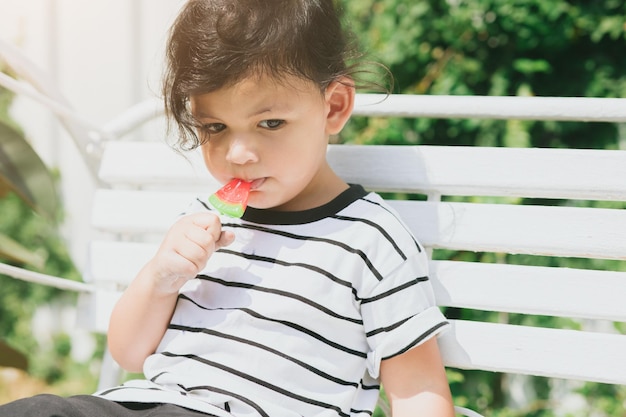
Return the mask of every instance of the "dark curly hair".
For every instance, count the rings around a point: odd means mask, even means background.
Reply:
[[[169,121],[177,125],[179,133],[176,146],[183,150],[191,150],[202,144],[196,133],[197,124],[189,109],[189,96],[206,93],[234,84],[251,75],[262,75],[271,77],[280,82],[286,74],[309,80],[318,85],[322,93],[331,82],[343,76],[355,77],[358,54],[350,36],[343,29],[339,13],[333,0],[190,0],[185,4],[170,30],[166,53],[166,68],[164,76],[163,91],[166,112]]]

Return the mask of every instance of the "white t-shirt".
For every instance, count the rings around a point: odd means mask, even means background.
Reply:
[[[427,258],[424,251],[391,208],[376,193],[367,193],[362,187],[353,185],[333,201],[321,207],[301,212],[279,212],[249,208],[242,219],[223,218],[223,227],[235,231],[236,237],[234,244],[216,251],[200,275],[183,287],[169,327],[156,351],[144,364],[145,381],[135,381],[95,394],[116,401],[172,403],[219,417],[371,416],[379,393],[379,369],[381,361],[407,351],[442,331],[449,324],[436,305],[427,270]],[[199,199],[188,212],[213,210]]]

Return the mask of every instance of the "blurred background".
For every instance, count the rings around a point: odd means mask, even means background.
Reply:
[[[136,103],[159,95],[163,48],[168,28],[182,2],[173,0],[99,0],[86,2],[77,0],[0,0],[0,40],[14,46],[39,67],[64,96],[68,105],[85,120],[96,126],[102,126]],[[9,147],[8,137],[21,136],[36,153],[22,158],[23,164],[40,168],[23,171],[24,175],[42,178],[46,169],[47,181],[39,181],[33,191],[44,196],[32,201],[0,179],[0,260],[57,276],[79,280],[87,257],[87,243],[91,238],[89,225],[92,199],[95,183],[85,160],[65,128],[45,106],[23,95],[13,96],[0,87],[0,127],[10,126],[12,135],[2,137],[1,147]],[[27,373],[8,366],[0,372],[0,403],[38,392],[49,391],[69,394],[94,391],[103,348],[103,339],[76,328],[75,294],[14,280],[0,275],[0,340],[28,357]],[[139,129],[134,135],[155,135],[155,140],[163,139],[163,133]],[[6,366],[11,357],[8,350],[0,352],[0,364]],[[60,205],[45,204],[56,196]],[[42,158],[44,169],[34,161],[36,156]],[[0,72],[8,68],[0,61]],[[49,193],[53,187],[57,195]]]
[[[420,94],[626,97],[626,2],[622,0],[341,0],[346,21],[367,58],[388,65],[395,77],[394,93]],[[17,47],[46,72],[76,112],[95,125],[103,125],[138,102],[159,96],[163,48],[168,28],[183,0],[0,0],[0,39]],[[12,126],[11,133],[27,142],[41,159],[62,205],[48,210],[34,210],[12,189],[0,186],[0,261],[79,281],[85,260],[91,197],[94,185],[87,165],[63,127],[49,111],[31,99],[0,90],[0,125]],[[41,392],[52,392],[64,395],[94,392],[104,340],[75,328],[74,295],[0,276],[0,339],[9,349],[4,357],[7,363],[12,348],[29,359],[23,370],[6,366],[0,369],[0,403]],[[484,146],[626,149],[626,125],[606,123],[414,119],[383,119],[354,117],[337,141],[348,143],[424,144]],[[626,388],[601,384],[574,384],[556,380],[451,370],[449,376],[457,404],[468,406],[490,416],[574,416],[626,416]],[[520,259],[513,262],[604,269],[608,260],[581,265],[574,259]],[[584,322],[552,323],[541,317],[512,317],[492,319],[580,328]],[[492,254],[446,252],[435,254],[441,258],[494,261]],[[160,140],[165,136],[162,124],[134,131],[143,140]],[[449,315],[471,317],[472,311],[448,311]],[[624,323],[611,323],[615,331],[626,332]],[[626,270],[625,265],[611,265],[612,269]]]

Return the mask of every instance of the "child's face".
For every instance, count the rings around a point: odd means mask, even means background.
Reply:
[[[201,148],[207,168],[215,178],[224,183],[234,178],[240,178],[252,182],[249,205],[256,208],[273,208],[281,210],[301,210],[315,207],[328,201],[346,185],[332,173],[326,162],[326,151],[329,135],[337,133],[346,121],[337,124],[333,104],[337,97],[331,98],[331,93],[322,94],[314,83],[292,78],[280,84],[268,78],[253,77],[210,93],[191,97],[191,110],[203,127],[198,133],[205,142]]]

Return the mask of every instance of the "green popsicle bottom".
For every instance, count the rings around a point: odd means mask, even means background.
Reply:
[[[237,218],[241,218],[243,215],[245,210],[241,203],[230,203],[221,200],[214,194],[209,197],[209,201],[213,206],[217,210],[222,214],[230,217]]]

